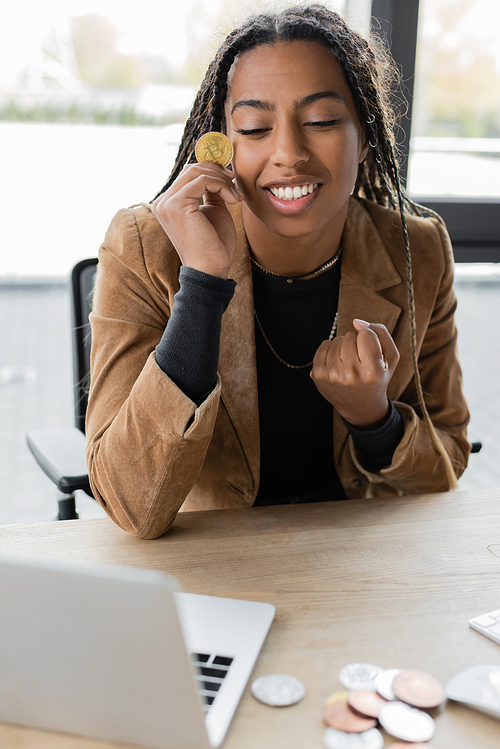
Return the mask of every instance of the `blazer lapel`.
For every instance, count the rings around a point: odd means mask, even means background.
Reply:
[[[258,483],[260,468],[260,445],[255,340],[252,274],[248,244],[242,222],[240,205],[231,211],[237,232],[237,249],[229,275],[237,284],[233,298],[222,318],[221,340],[219,362],[219,374],[222,386],[221,397],[240,441],[255,487]]]
[[[339,293],[339,309],[338,332],[341,336],[349,330],[353,330],[352,321],[354,317],[385,324],[391,335],[401,313],[401,308],[385,298],[379,292],[402,283],[402,279],[391,258],[370,215],[357,200],[351,199],[342,239],[343,251],[340,288]]]

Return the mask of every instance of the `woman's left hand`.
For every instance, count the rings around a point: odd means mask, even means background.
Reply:
[[[311,376],[319,391],[334,407],[346,421],[359,428],[372,429],[382,425],[387,415],[389,406],[387,395],[388,386],[400,357],[398,350],[386,327],[381,324],[355,319],[353,324],[357,332],[349,332],[330,341],[324,341],[319,347],[314,358]]]

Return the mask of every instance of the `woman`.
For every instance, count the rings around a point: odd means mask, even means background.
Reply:
[[[468,418],[456,353],[452,250],[440,217],[424,218],[400,187],[387,93],[381,80],[382,66],[367,42],[346,27],[340,17],[321,6],[308,6],[252,18],[228,36],[210,66],[194,104],[170,179],[153,203],[118,212],[100,249],[100,266],[92,316],[92,381],[87,419],[88,461],[92,490],[112,519],[127,531],[145,538],[156,538],[168,529],[180,509],[202,509],[396,495],[454,488],[471,449],[465,437]],[[235,146],[231,169],[210,162],[194,163],[194,146],[207,131],[224,131]]]

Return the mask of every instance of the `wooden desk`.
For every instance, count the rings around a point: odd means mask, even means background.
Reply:
[[[274,672],[291,673],[304,682],[307,692],[305,699],[293,708],[273,709],[255,701],[247,688],[230,729],[223,749],[322,749],[322,710],[326,697],[341,688],[337,678],[341,666],[356,661],[372,662],[386,668],[415,668],[429,672],[443,682],[468,666],[500,663],[500,647],[467,627],[469,617],[500,607],[500,490],[482,490],[381,500],[362,500],[320,504],[179,514],[173,529],[161,539],[147,542],[127,535],[108,520],[72,521],[31,525],[6,526],[0,529],[0,553],[51,558],[81,563],[111,563],[160,569],[177,576],[186,591],[266,601],[276,605],[276,617],[252,677]],[[451,703],[436,711],[437,732],[431,744],[438,749],[497,749],[500,745],[500,722]],[[102,749],[119,745],[1,725],[0,746],[12,749]]]

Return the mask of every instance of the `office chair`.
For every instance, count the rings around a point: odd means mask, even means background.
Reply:
[[[27,444],[33,455],[44,472],[56,485],[58,492],[58,509],[57,520],[78,519],[75,504],[75,491],[82,490],[93,498],[89,482],[86,460],[85,417],[88,401],[88,392],[90,381],[90,361],[91,333],[88,319],[92,305],[92,298],[98,259],[88,258],[78,262],[72,269],[70,277],[70,292],[72,324],[73,377],[74,383],[75,427],[44,428],[33,430],[27,434]],[[472,453],[478,453],[482,447],[482,442],[473,442]]]
[[[88,391],[90,380],[90,350],[91,340],[90,325],[88,320],[91,308],[98,258],[89,258],[80,261],[72,268],[70,276],[70,301],[71,305],[75,427],[42,428],[30,431],[27,436],[28,447],[44,472],[56,485],[58,492],[58,509],[57,520],[78,519],[75,504],[75,491],[80,490],[93,497],[89,482],[85,452],[85,417],[88,400]]]

